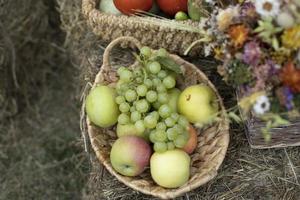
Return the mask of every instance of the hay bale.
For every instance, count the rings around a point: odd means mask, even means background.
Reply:
[[[300,148],[293,148],[273,150],[254,150],[249,148],[242,126],[234,125],[231,132],[231,141],[225,161],[221,167],[220,172],[217,177],[206,185],[188,194],[184,197],[178,199],[206,199],[210,200],[215,199],[272,199],[298,199],[300,193],[298,177],[300,173]],[[87,82],[92,82],[102,62],[102,54],[106,44],[98,40],[86,27],[80,16],[80,0],[75,0],[71,2],[64,0],[59,0],[61,16],[67,22],[61,27],[65,30],[73,33],[67,36],[72,43],[71,45],[67,45],[74,54],[73,57],[82,73],[82,88],[84,88]],[[102,168],[91,149],[88,148],[91,168],[89,178],[83,193],[83,199],[90,200],[102,199],[113,200],[121,199],[126,200],[142,199],[149,200],[153,198],[141,194],[135,191],[130,189],[118,181]],[[211,59],[199,59],[187,60],[204,67],[200,69],[205,71],[208,76],[217,87],[224,99],[226,106],[230,107],[235,104],[235,100],[234,91],[223,83],[217,73],[212,67],[218,65]],[[120,52],[116,52],[116,56],[124,53]],[[76,25],[72,22],[77,19]]]

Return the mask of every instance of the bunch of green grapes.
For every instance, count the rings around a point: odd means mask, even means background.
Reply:
[[[149,136],[150,141],[154,144],[154,150],[160,152],[176,148],[183,148],[189,139],[188,128],[188,123],[187,119],[176,112],[168,105],[169,98],[168,91],[176,86],[176,80],[173,73],[164,69],[159,62],[152,58],[158,55],[162,57],[167,56],[167,52],[163,49],[158,50],[153,57],[151,49],[147,47],[143,47],[141,50],[141,57],[143,61],[140,66],[132,70],[121,66],[117,71],[119,78],[116,88],[118,96],[116,98],[116,102],[119,106],[121,113],[118,118],[118,123],[123,125],[130,124],[134,124],[136,130]]]

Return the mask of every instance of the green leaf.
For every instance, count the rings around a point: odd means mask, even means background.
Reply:
[[[182,74],[182,71],[180,65],[177,64],[174,60],[169,57],[157,57],[156,60],[164,67],[178,74]]]
[[[233,112],[229,112],[228,115],[229,117],[235,121],[235,122],[240,123],[242,122],[242,120],[238,115]]]

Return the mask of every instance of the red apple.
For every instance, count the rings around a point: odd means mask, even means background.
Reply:
[[[136,136],[131,136],[123,136],[116,140],[112,147],[111,151],[110,156],[111,163],[114,169],[119,173],[126,176],[136,176],[142,173],[149,164],[150,163],[151,149],[150,144],[140,137]]]
[[[153,2],[153,0],[113,0],[116,7],[119,10],[124,14],[128,15],[135,14],[136,12],[136,10],[147,11],[148,11],[152,8]]]
[[[173,16],[178,12],[180,11],[187,12],[187,1],[189,0],[157,0],[157,3],[160,9],[165,13],[171,16]]]
[[[189,125],[189,129],[188,131],[189,135],[189,139],[185,146],[182,148],[185,152],[189,154],[193,153],[193,152],[197,146],[197,140],[198,142],[197,133],[195,129],[194,129],[192,125]]]

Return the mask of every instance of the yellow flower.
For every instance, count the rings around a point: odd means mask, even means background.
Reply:
[[[287,48],[293,49],[297,49],[300,48],[300,25],[298,25],[291,28],[285,30],[281,38],[283,46]]]

